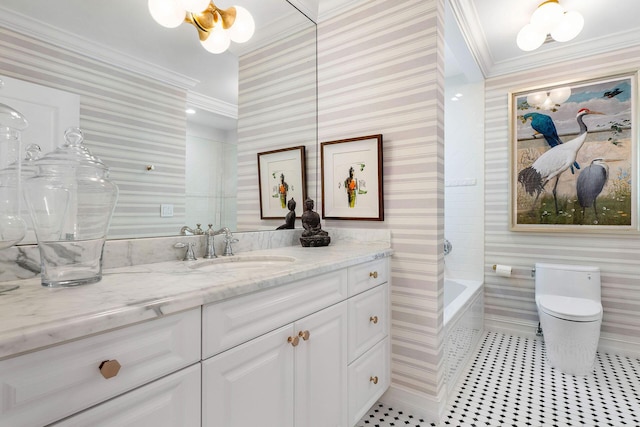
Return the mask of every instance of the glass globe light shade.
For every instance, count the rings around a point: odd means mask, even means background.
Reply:
[[[555,26],[550,33],[554,40],[561,42],[565,42],[573,39],[580,33],[584,25],[584,19],[580,13],[573,11],[564,13],[560,21]]]
[[[558,88],[551,90],[549,94],[549,98],[555,103],[553,104],[561,104],[567,100],[571,95],[571,89],[568,87],[561,87],[563,88]]]
[[[168,28],[176,28],[184,21],[186,13],[185,9],[180,4],[177,0],[148,0],[148,8],[151,15],[156,22],[162,26]]]
[[[217,54],[222,53],[227,50],[229,46],[231,41],[227,31],[222,28],[222,25],[216,25],[210,32],[208,38],[200,42],[206,50],[212,53]]]
[[[544,101],[539,107],[545,110],[550,110],[556,105],[550,97],[547,97]]]
[[[534,92],[536,93],[532,93],[527,96],[527,103],[531,106],[538,107],[542,105],[545,101],[547,98],[547,93],[545,92]]]
[[[233,42],[243,43],[249,40],[253,36],[255,29],[255,23],[251,14],[245,8],[238,6],[234,6],[236,10],[236,17],[234,23],[228,30],[229,36]]]
[[[564,10],[556,1],[552,0],[541,4],[533,13],[530,22],[533,25],[539,28],[545,35],[549,33],[562,18]]]
[[[532,24],[527,24],[518,33],[516,42],[519,48],[524,51],[531,51],[536,49],[541,46],[544,42],[546,38],[546,33],[541,32],[538,27],[537,27]]]
[[[178,0],[182,8],[189,12],[195,13],[199,13],[206,10],[211,0]]]

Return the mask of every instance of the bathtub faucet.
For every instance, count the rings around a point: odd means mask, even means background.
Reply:
[[[452,244],[446,239],[444,239],[444,254],[445,256],[452,252]]]

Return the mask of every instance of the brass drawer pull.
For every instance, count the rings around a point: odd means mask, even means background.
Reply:
[[[378,377],[376,376],[371,376],[370,378],[370,382],[374,383],[372,384],[377,384],[378,382]]]
[[[310,332],[307,330],[303,331],[300,331],[298,335],[301,338],[306,341],[310,338]]]
[[[378,322],[378,317],[376,316],[371,316],[369,320],[374,324],[377,324]]]
[[[116,359],[112,360],[108,360],[104,361],[99,365],[99,369],[102,375],[105,379],[109,379],[116,376],[118,374],[121,367],[120,363]]]
[[[376,271],[369,273],[369,277],[372,278],[377,279],[378,277],[378,272]]]
[[[294,347],[296,347],[299,343],[299,337],[297,336],[290,337],[292,336],[288,337],[288,342]]]

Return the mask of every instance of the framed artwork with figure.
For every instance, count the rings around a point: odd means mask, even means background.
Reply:
[[[328,219],[384,221],[382,167],[383,163],[382,154],[382,134],[325,142],[321,144],[322,217]]]
[[[257,154],[261,219],[283,219],[289,213],[289,203],[292,198],[295,202],[295,212],[298,219],[302,214],[306,197],[305,158],[305,146],[297,146],[296,147],[286,148],[263,152]]]
[[[636,119],[637,72],[541,87],[510,93],[510,223],[512,231],[571,232],[622,232],[637,231],[638,156]]]

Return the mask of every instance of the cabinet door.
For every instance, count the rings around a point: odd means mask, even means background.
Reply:
[[[202,391],[203,427],[293,427],[294,372],[294,346],[287,340],[294,335],[294,325],[290,324],[222,353],[203,362],[203,386]]]
[[[190,367],[97,406],[53,425],[52,427],[175,427],[200,427],[200,388],[201,380],[200,363]]]
[[[342,302],[295,322],[295,330],[301,339],[295,353],[295,427],[347,427],[348,420],[347,367],[347,309],[346,302]]]

